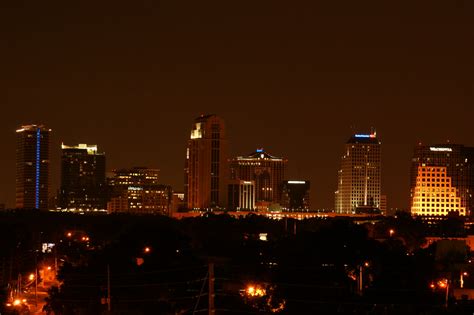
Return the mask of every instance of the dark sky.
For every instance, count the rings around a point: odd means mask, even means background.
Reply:
[[[97,144],[107,153],[108,169],[138,165],[161,168],[163,182],[171,184],[178,190],[182,190],[185,147],[193,119],[201,113],[216,113],[226,120],[232,155],[245,154],[264,146],[270,153],[290,158],[289,175],[312,180],[312,203],[315,208],[333,208],[337,172],[344,144],[353,130],[368,130],[374,126],[383,142],[383,160],[384,190],[388,195],[388,207],[408,207],[409,166],[413,146],[420,141],[426,143],[451,141],[474,146],[474,0],[426,1],[408,0],[386,1],[316,1],[239,0],[197,1],[107,1],[87,0],[35,1],[5,0],[0,3],[0,127],[1,161],[0,201],[12,206],[14,202],[15,168],[15,128],[22,123],[43,122],[53,129],[52,148],[53,188],[58,186],[60,142]]]

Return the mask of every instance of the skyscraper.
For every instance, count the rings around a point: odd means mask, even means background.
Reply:
[[[338,188],[335,194],[335,212],[341,213],[376,212],[380,209],[381,187],[381,143],[374,132],[370,134],[354,134],[348,141],[345,146],[345,151],[341,163],[341,168],[338,174]]]
[[[246,156],[241,156],[233,158],[230,162],[230,176],[232,180],[255,181],[256,197],[256,202],[259,209],[267,208],[274,203],[280,203],[282,195],[282,186],[288,161],[284,158],[272,156],[262,149],[255,150],[257,151]],[[267,206],[262,206],[264,204]]]
[[[51,130],[42,125],[25,125],[16,130],[17,139],[16,162],[16,208],[31,209],[48,210],[49,176],[49,137]]]
[[[282,192],[282,208],[286,211],[306,211],[310,210],[310,181],[293,180],[283,181]]]
[[[105,176],[106,162],[104,153],[98,153],[96,145],[80,144],[76,146],[69,146],[62,144],[61,171],[61,183],[59,199],[60,208],[65,210],[80,211],[88,211],[105,210],[107,203],[106,178]]]
[[[222,208],[226,206],[226,185],[228,180],[227,155],[227,144],[224,121],[219,117],[215,115],[203,115],[195,119],[188,144],[185,163],[185,199],[188,209],[205,209]]]
[[[435,206],[430,206],[430,211],[421,212],[417,210],[423,208],[423,203],[427,208],[428,200],[427,192],[423,192],[424,196],[417,196],[417,184],[428,185],[428,177],[429,172],[424,172],[420,173],[420,168],[427,167],[444,167],[446,170],[445,178],[449,179],[450,189],[455,191],[456,197],[460,197],[460,205],[456,208],[465,209],[465,215],[474,215],[474,209],[473,195],[474,185],[474,148],[466,147],[463,145],[449,144],[427,145],[417,145],[414,150],[414,155],[412,159],[411,174],[410,203],[413,214],[422,215],[429,215],[442,213],[446,214],[447,207],[441,207],[441,204],[433,203]],[[435,194],[435,199],[440,200],[442,194],[446,196],[446,192],[441,192],[441,189],[445,188],[445,182],[441,182],[441,173],[437,171],[434,182],[430,181],[431,188],[436,190],[434,192],[430,191],[430,195]],[[419,184],[418,178],[422,181]],[[417,198],[421,200],[414,200]]]

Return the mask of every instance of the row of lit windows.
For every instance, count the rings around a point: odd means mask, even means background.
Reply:
[[[439,188],[421,189],[420,190],[418,186],[416,189],[417,194],[419,192],[421,192],[423,197],[424,195],[425,197],[425,193],[430,193],[428,192],[435,193],[443,193],[443,192],[447,193],[452,192],[450,193],[455,193],[457,189],[448,187],[450,189],[442,188],[441,189]]]
[[[428,204],[430,203],[423,203],[422,202],[421,207],[430,207],[431,204],[431,207],[432,208],[448,207],[455,208],[459,208],[459,203],[449,204],[444,203]],[[415,208],[416,207],[420,206],[420,203],[414,203]]]
[[[414,213],[420,212],[423,214],[434,213],[443,213],[447,214],[449,212],[454,211],[451,209],[431,209],[425,209],[421,208],[423,209],[414,209]],[[464,213],[466,212],[462,209],[460,210],[453,210],[458,212],[462,215],[466,214]]]
[[[420,180],[419,176],[417,182],[423,181],[421,182],[445,182],[449,183],[451,180],[450,178],[446,178],[446,181],[445,178],[435,178],[437,179],[433,178],[431,181],[431,178],[421,178],[421,180]]]
[[[422,171],[420,172],[425,172],[425,173],[429,172],[433,173],[444,173],[446,172],[446,168],[444,167],[421,167],[418,169]]]
[[[432,183],[434,184],[426,183],[421,183],[421,187],[445,187],[449,188],[451,187],[450,183],[449,183],[443,184],[445,183],[440,184],[438,183],[436,184]]]
[[[446,198],[448,199],[440,198],[442,199],[436,198],[438,199],[432,198],[433,199],[427,198],[422,198],[420,201],[420,198],[414,198],[414,201],[417,202],[421,201],[422,202],[453,202],[459,202],[460,198],[451,198],[453,199]]]
[[[431,173],[419,172],[419,176],[426,177],[438,177],[442,178],[447,177],[445,173]]]

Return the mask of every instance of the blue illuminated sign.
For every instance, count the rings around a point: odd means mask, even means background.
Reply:
[[[256,152],[258,153],[262,153],[265,151],[262,149],[257,149]]]
[[[371,136],[372,135],[366,134],[355,134],[355,138],[370,138]]]

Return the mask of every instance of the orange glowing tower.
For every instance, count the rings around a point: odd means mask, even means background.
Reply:
[[[418,167],[418,174],[416,178],[416,184],[413,190],[414,190],[413,200],[411,210],[412,215],[419,216],[444,216],[451,212],[456,212],[462,216],[466,216],[466,208],[461,205],[461,198],[458,189],[452,186],[452,178],[448,175],[446,167],[433,166],[429,166],[423,164]]]
[[[188,142],[185,164],[185,200],[188,209],[210,210],[225,207],[227,200],[226,185],[228,180],[227,153],[227,144],[224,121],[220,117],[213,115],[203,115],[195,119]]]

